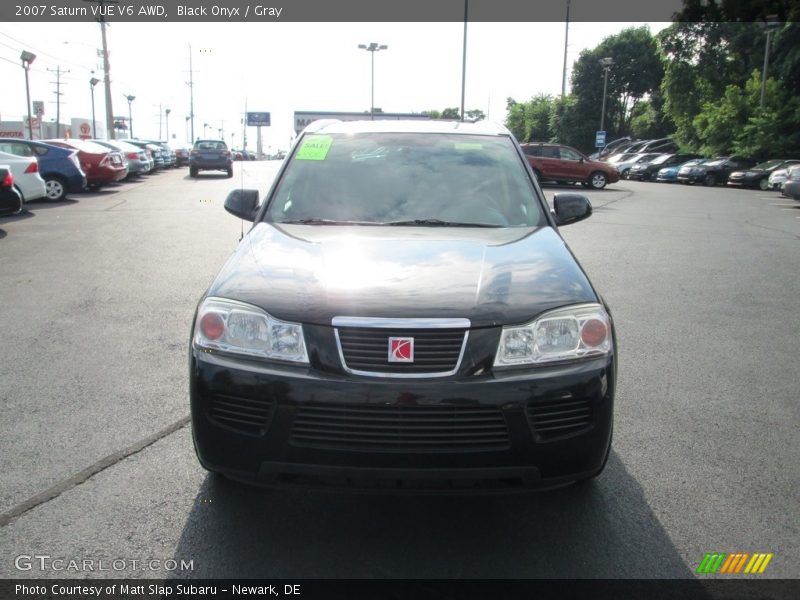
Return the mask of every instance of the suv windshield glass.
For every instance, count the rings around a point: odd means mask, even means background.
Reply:
[[[665,154],[656,158],[651,161],[651,164],[656,165],[662,164],[673,157],[674,155],[669,154]]]
[[[466,134],[366,133],[356,135],[340,134],[308,135],[303,138],[272,198],[266,219],[271,222],[317,224],[356,223],[361,225],[404,224],[419,226],[453,225],[538,226],[546,223],[520,155],[509,138]]]

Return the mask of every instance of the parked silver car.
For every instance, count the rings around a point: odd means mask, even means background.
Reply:
[[[119,151],[127,161],[128,167],[129,178],[134,175],[142,175],[150,172],[153,167],[153,162],[145,150],[122,140],[95,140],[92,141],[113,150]]]
[[[787,180],[782,184],[781,193],[796,200],[800,200],[800,165],[789,167]]]

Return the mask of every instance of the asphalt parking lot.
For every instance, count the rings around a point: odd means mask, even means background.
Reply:
[[[0,327],[3,338],[0,371],[0,577],[59,577],[500,578],[691,578],[705,552],[771,552],[775,555],[763,577],[800,578],[800,459],[797,360],[800,235],[800,204],[771,192],[620,181],[603,191],[587,193],[596,209],[592,218],[561,231],[613,311],[618,333],[620,362],[613,449],[606,472],[590,486],[547,493],[472,497],[396,497],[250,489],[208,476],[195,461],[188,424],[187,356],[189,329],[196,302],[238,242],[242,223],[222,210],[225,196],[234,185],[267,189],[279,163],[236,163],[233,180],[206,174],[193,181],[183,168],[55,204],[33,203],[26,214],[0,219]],[[61,559],[123,560],[124,568],[90,572],[19,567],[18,557],[39,554]],[[165,568],[164,561],[192,563],[186,570]],[[150,558],[161,562],[154,572],[141,567]],[[547,187],[546,195],[579,189]]]

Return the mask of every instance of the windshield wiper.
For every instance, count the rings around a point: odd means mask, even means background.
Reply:
[[[343,221],[314,218],[308,218],[306,219],[300,219],[281,221],[277,224],[290,224],[313,225],[378,225],[378,223],[361,221]]]
[[[416,220],[396,221],[383,223],[383,225],[396,226],[431,226],[454,227],[500,227],[502,225],[494,224],[467,222],[461,222],[445,221],[437,219],[414,219]]]

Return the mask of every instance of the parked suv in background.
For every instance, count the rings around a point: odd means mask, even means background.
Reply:
[[[190,173],[190,177],[196,177],[199,171],[204,170],[219,170],[226,171],[228,177],[233,177],[233,162],[232,155],[224,141],[220,140],[197,140],[191,152],[189,163]]]
[[[602,189],[609,183],[616,183],[619,179],[619,173],[616,168],[604,162],[591,160],[579,151],[571,147],[557,144],[541,143],[527,143],[520,146],[539,180],[550,180],[560,182],[580,182],[586,187],[591,187],[595,189]]]

